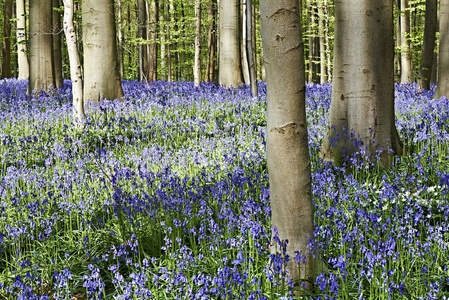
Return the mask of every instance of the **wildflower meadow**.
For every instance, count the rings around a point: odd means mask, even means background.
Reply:
[[[308,84],[306,94],[315,214],[315,240],[309,244],[323,268],[315,279],[313,291],[298,291],[290,285],[283,266],[290,257],[270,254],[271,228],[265,141],[266,115],[266,85],[259,82],[259,97],[252,97],[249,88],[227,89],[206,83],[194,88],[192,82],[152,82],[123,81],[125,101],[104,101],[98,106],[89,106],[85,127],[73,125],[71,85],[67,80],[62,88],[26,96],[27,80],[4,79],[0,84],[0,299],[312,299],[449,299],[449,150],[449,101],[445,98],[432,100],[433,91],[421,91],[414,85],[396,85],[396,126],[404,146],[404,155],[394,157],[391,168],[385,169],[364,159],[364,147],[337,166],[319,159],[320,146],[326,132],[332,85]]]

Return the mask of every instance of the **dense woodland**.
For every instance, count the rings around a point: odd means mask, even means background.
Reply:
[[[410,298],[445,299],[449,296],[448,247],[449,243],[448,102],[449,86],[449,1],[397,0],[258,0],[154,0],[150,1],[100,0],[4,0],[2,19],[3,44],[0,89],[1,186],[0,221],[0,297],[24,299],[295,299],[406,299]]]
[[[201,50],[200,59],[202,81],[217,81],[218,71],[218,54],[220,47],[218,37],[220,33],[218,5],[216,0],[194,1],[164,0],[146,1],[135,1],[119,0],[114,2],[117,49],[120,75],[123,79],[158,80],[177,81],[181,80],[194,81],[195,37],[199,36]],[[426,0],[397,0],[394,4],[395,40],[395,78],[399,83],[414,82],[420,80],[420,65],[424,62],[423,51],[424,30],[426,21],[431,23],[437,28],[436,41],[430,37],[429,44],[434,57],[429,80],[436,83],[438,42],[438,30],[436,9],[426,15]],[[306,77],[309,82],[322,83],[331,81],[332,76],[334,21],[334,0],[304,0],[302,4],[303,38],[305,47]],[[22,54],[28,56],[29,29],[30,17],[28,1],[22,0],[4,0],[2,6],[0,35],[3,41],[1,58],[2,64],[2,78],[27,78],[26,66],[21,66],[24,70],[21,75],[19,65],[27,64],[20,58]],[[261,44],[259,10],[259,1],[240,1],[232,1],[232,5],[240,5],[235,23],[238,33],[241,82],[250,83],[246,47],[253,47],[258,81],[264,80],[263,59]],[[62,29],[63,5],[62,1],[45,1],[52,2],[52,23],[49,27],[52,38],[52,46],[55,52],[54,59],[56,77],[70,78],[70,74],[66,43]],[[76,32],[81,61],[83,63],[83,43],[82,8],[81,1],[75,1],[75,14]],[[247,35],[247,5],[251,6],[252,10],[249,29],[252,33]],[[436,6],[436,1],[428,1],[429,9],[432,5]],[[246,37],[250,38],[252,44],[246,44]],[[56,85],[61,85],[58,78]]]

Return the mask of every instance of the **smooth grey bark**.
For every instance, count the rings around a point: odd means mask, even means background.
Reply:
[[[146,3],[144,0],[137,0],[138,16],[138,38],[140,39],[139,48],[139,76],[139,81],[145,80],[146,75],[147,64],[146,66],[147,58],[147,49],[146,45],[147,39],[147,32],[146,28],[147,24]]]
[[[78,125],[82,125],[84,122],[84,115],[83,88],[82,71],[80,59],[77,47],[77,39],[73,21],[74,13],[74,7],[73,0],[63,0],[64,6],[64,16],[63,27],[66,39],[69,59],[71,80],[72,81],[73,115],[75,121]]]
[[[169,3],[166,6],[166,18],[167,24],[166,28],[167,44],[167,81],[170,82],[172,81],[172,69],[171,50],[171,35],[170,33],[171,27],[174,23],[174,19],[173,14],[170,14],[170,11],[174,12],[173,0],[168,0]]]
[[[305,105],[305,84],[304,49],[300,19],[300,4],[298,0],[260,0],[261,31],[267,77],[267,154],[270,189],[270,198],[272,225],[278,230],[280,241],[289,240],[286,254],[290,256],[287,266],[290,279],[298,285],[301,281],[309,288],[314,285],[313,255],[308,249],[309,239],[313,239],[314,225],[313,221],[314,213],[311,190],[311,171],[308,147],[308,138]],[[296,250],[306,257],[306,263],[299,266],[294,260]],[[276,241],[271,249],[273,254],[280,250]]]
[[[158,35],[157,31],[158,17],[158,4],[157,0],[154,0],[148,3],[149,7],[150,16],[149,17],[149,29],[148,36],[150,43],[148,49],[148,65],[147,63],[148,69],[148,73],[147,77],[149,81],[157,81],[157,65],[158,59],[157,61],[158,52],[157,54],[158,48],[157,43]]]
[[[324,2],[320,3],[322,2],[318,3],[318,22],[319,20],[318,29],[319,36],[320,68],[320,83],[323,84],[328,82],[327,77],[327,72],[326,49],[326,44],[325,40],[326,30]]]
[[[313,80],[313,52],[314,42],[313,31],[315,19],[314,15],[315,16],[312,4],[312,0],[307,0],[307,4],[308,24],[308,42],[309,46],[308,53],[308,82],[312,82]]]
[[[53,10],[52,21],[53,23],[52,28],[53,50],[54,61],[53,65],[54,71],[53,69],[55,80],[55,87],[59,87],[63,86],[63,79],[62,56],[62,48],[61,41],[63,30],[61,23],[61,15],[59,9],[61,5],[60,0],[53,0]]]
[[[427,0],[426,3],[425,24],[423,43],[421,57],[422,61],[420,65],[419,72],[418,85],[420,89],[429,90],[430,88],[430,80],[432,72],[433,62],[434,57],[435,39],[436,32],[437,12],[437,0]]]
[[[198,87],[199,85],[200,87],[201,77],[201,0],[195,0],[195,9],[194,7],[195,13],[195,42],[194,65],[194,85]]]
[[[249,74],[249,83],[251,88],[251,92],[254,97],[258,97],[258,91],[257,80],[256,67],[255,44],[253,41],[253,33],[252,35],[253,29],[253,9],[252,0],[246,0],[246,33],[247,31],[246,40],[246,48],[248,64]]]
[[[401,0],[401,13],[400,20],[401,42],[401,83],[410,83],[413,81],[412,66],[411,56],[410,37],[410,19],[409,0]]]
[[[208,32],[208,38],[207,42],[208,46],[208,58],[206,68],[206,81],[212,82],[216,79],[214,77],[215,73],[215,65],[216,43],[217,42],[216,35],[216,23],[215,19],[217,2],[216,0],[211,0],[208,6],[208,17],[209,21]]]
[[[11,78],[11,25],[10,21],[12,17],[12,0],[5,0],[3,10],[4,10],[3,27],[3,36],[2,53],[2,57],[1,78]]]
[[[393,9],[392,0],[341,0],[335,2],[335,32],[334,65],[332,93],[329,121],[329,129],[323,142],[322,151],[325,159],[340,162],[343,156],[354,151],[354,139],[360,140],[372,155],[370,159],[375,159],[374,154],[377,150],[381,158],[379,163],[386,167],[390,167],[391,150],[398,154],[402,154],[402,146],[395,127],[394,106],[394,66]],[[354,138],[349,135],[354,133]]]
[[[439,99],[443,96],[449,97],[449,1],[447,0],[440,1],[440,6],[439,43],[439,49],[438,66],[437,75],[438,79],[436,91],[434,97],[435,99]]]
[[[239,4],[239,0],[229,0],[225,1],[220,1],[219,10],[219,70],[218,83],[226,87],[236,87],[242,84],[241,68],[240,47],[239,18],[240,7]]]
[[[245,11],[247,0],[240,0],[240,7],[241,5],[240,14],[240,32],[241,32],[240,36],[241,40],[240,47],[242,75],[243,77],[243,82],[247,84],[250,84],[250,78],[248,61],[247,52],[247,48],[246,50],[247,44],[246,42],[247,38],[247,21],[248,23],[247,17]]]
[[[47,90],[51,87],[55,88],[55,83],[53,71],[53,54],[52,29],[52,0],[35,0],[29,2],[29,54],[29,79],[28,94],[36,90]]]
[[[17,44],[18,58],[18,68],[19,70],[18,75],[18,79],[28,79],[29,75],[29,66],[28,59],[26,54],[27,50],[26,37],[26,25],[25,4],[25,0],[16,0],[17,29],[16,30]]]
[[[160,63],[161,71],[163,75],[161,80],[167,80],[167,71],[166,73],[167,65],[166,48],[167,44],[166,39],[166,28],[163,26],[159,26],[160,46],[161,44],[160,51]],[[165,5],[164,1],[160,1],[160,6],[159,10],[160,12],[159,18],[160,20],[160,24],[162,24],[166,21],[167,21],[165,17]]]
[[[124,59],[123,46],[124,42],[123,38],[122,17],[122,9],[121,0],[117,0],[117,30],[118,50],[119,71],[120,78],[124,78]]]
[[[97,103],[103,99],[107,99],[111,100],[123,98],[123,92],[118,67],[114,2],[113,0],[83,0],[82,5],[83,42],[84,54],[84,89],[83,98],[86,103],[89,101]]]

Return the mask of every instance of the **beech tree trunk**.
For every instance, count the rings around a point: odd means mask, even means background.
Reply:
[[[167,81],[170,82],[172,81],[172,70],[171,51],[171,36],[170,32],[171,28],[170,29],[172,23],[174,23],[170,15],[170,8],[172,12],[173,10],[173,0],[168,0],[169,2],[166,6],[166,20],[167,24],[166,28],[167,44]]]
[[[311,190],[311,171],[308,147],[308,138],[305,105],[305,84],[304,51],[300,18],[300,4],[298,0],[260,0],[261,30],[267,76],[267,155],[270,186],[270,198],[272,226],[277,229],[281,241],[289,240],[286,254],[291,257],[287,264],[288,275],[293,282],[299,284],[302,280],[309,289],[314,284],[313,255],[307,247],[309,243],[309,238],[313,239],[314,225],[313,221],[314,213]],[[305,265],[301,263],[299,267],[295,260],[295,251],[306,257]],[[276,241],[271,248],[273,254],[280,251]]]
[[[158,4],[157,0],[152,0],[154,1],[149,2],[150,14],[149,22],[150,20],[149,29],[149,37],[150,43],[148,49],[148,77],[147,75],[149,81],[157,81],[157,65],[158,59],[157,61],[158,52],[157,54],[158,49],[157,44],[158,35],[157,31],[158,19]]]
[[[240,7],[239,4],[239,0],[229,0],[227,1],[220,1],[219,12],[219,76],[218,80],[220,85],[227,87],[236,87],[242,84],[241,68],[240,47],[239,18]]]
[[[419,71],[419,75],[418,84],[420,89],[429,90],[430,88],[430,80],[432,72],[434,54],[435,40],[436,29],[437,13],[437,0],[427,0],[426,3],[425,24],[423,44],[421,56],[422,61],[420,65]]]
[[[52,0],[37,0],[29,2],[29,26],[30,30],[29,39],[29,79],[28,94],[36,90],[48,90],[49,87],[55,87],[55,81],[53,71],[53,52],[52,29]]]
[[[90,101],[96,104],[103,99],[112,100],[123,97],[123,92],[118,67],[115,17],[113,0],[83,0],[82,7],[83,33],[84,59],[84,91],[83,98],[85,102]]]
[[[249,83],[251,88],[251,92],[254,97],[257,97],[258,95],[257,77],[256,70],[255,43],[253,43],[253,38],[252,31],[253,33],[252,22],[253,18],[252,14],[253,10],[252,0],[246,0],[246,21],[247,19],[246,26],[247,30],[246,41],[246,46],[248,63],[249,73]]]
[[[313,67],[314,63],[313,62],[314,58],[313,57],[314,39],[314,35],[313,31],[314,27],[314,19],[315,21],[314,14],[315,16],[314,11],[312,4],[312,0],[307,0],[307,4],[308,24],[308,41],[309,45],[308,54],[308,82],[313,82],[314,69]]]
[[[52,28],[53,48],[54,62],[53,66],[54,70],[55,83],[55,87],[59,87],[63,86],[63,80],[62,57],[62,48],[61,41],[63,30],[61,23],[61,15],[59,11],[54,8],[60,8],[60,0],[53,0],[53,14],[52,19],[53,23]]]
[[[80,59],[77,47],[77,41],[76,34],[73,21],[74,13],[74,9],[73,0],[63,0],[64,6],[64,31],[66,39],[69,59],[70,67],[70,71],[72,84],[73,106],[73,114],[75,121],[78,125],[82,125],[84,120],[84,113],[83,90],[82,70],[81,65]]]
[[[325,38],[326,32],[325,27],[326,25],[325,20],[325,16],[324,3],[319,3],[318,6],[318,16],[319,24],[318,24],[320,57],[320,84],[327,83],[326,57],[326,47]]]
[[[12,0],[5,0],[4,3],[3,34],[2,60],[1,77],[4,78],[11,78],[11,25],[10,21],[12,17]]]
[[[380,151],[380,164],[386,167],[390,167],[391,149],[398,154],[402,154],[402,146],[395,127],[394,106],[394,66],[393,10],[392,0],[348,0],[335,2],[335,32],[334,65],[332,93],[329,121],[329,130],[323,142],[323,154],[325,159],[333,160],[337,163],[341,161],[344,156],[350,154],[354,151],[354,139],[360,139],[371,154],[373,160],[375,151]],[[350,136],[354,132],[354,138]]]
[[[441,98],[443,96],[449,97],[449,1],[444,0],[440,2],[440,7],[439,44],[438,71],[437,69],[438,75],[437,87],[434,98],[437,99]]]
[[[123,42],[122,13],[121,11],[122,9],[121,3],[121,0],[117,0],[117,20],[118,18],[117,26],[117,30],[118,50],[119,72],[120,78],[124,78],[124,59],[123,47],[124,41]]]
[[[28,79],[29,75],[29,68],[28,59],[26,54],[27,50],[26,37],[26,25],[25,4],[25,0],[16,0],[17,27],[16,34],[17,38],[18,64],[19,71],[18,74],[18,79]]]
[[[216,24],[215,20],[216,8],[217,3],[216,0],[211,0],[208,7],[208,16],[209,20],[208,33],[208,59],[206,67],[206,81],[211,82],[215,80],[214,76],[215,70],[215,63],[216,41],[217,43],[216,36]]]
[[[195,46],[194,69],[194,85],[198,87],[199,85],[200,87],[201,77],[201,0],[195,0],[195,23],[196,21],[195,28]]]
[[[401,14],[400,18],[401,38],[401,83],[411,83],[413,80],[412,67],[411,56],[410,39],[409,41],[410,35],[410,19],[409,0],[401,0]]]
[[[249,64],[248,66],[247,48],[246,50],[247,45],[246,40],[247,42],[247,21],[248,23],[247,17],[245,11],[247,0],[240,0],[240,32],[241,32],[240,36],[241,40],[240,47],[241,66],[242,70],[243,82],[249,85],[250,83]]]
[[[145,43],[147,42],[147,32],[146,27],[147,23],[146,4],[144,0],[137,0],[138,14],[138,38],[141,39],[139,46],[139,81],[145,80],[147,65],[146,66],[147,58],[147,48]]]

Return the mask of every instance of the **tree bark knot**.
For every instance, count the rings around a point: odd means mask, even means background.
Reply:
[[[291,9],[283,8],[281,8],[272,13],[269,17],[269,18],[273,18],[277,16],[275,15],[289,14],[287,13],[297,14],[298,12],[298,8],[295,6],[294,5]]]
[[[299,125],[295,123],[291,122],[279,127],[273,127],[270,131],[274,133],[289,135],[299,134],[300,130],[299,131],[299,127],[304,127],[305,125],[303,122],[299,123]]]

